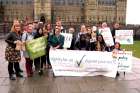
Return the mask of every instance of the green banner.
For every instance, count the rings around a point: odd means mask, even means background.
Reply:
[[[30,41],[27,41],[26,44],[26,48],[30,58],[33,59],[40,57],[46,54],[46,50],[47,42],[45,41],[47,41],[46,37],[39,37],[41,38],[34,39]]]

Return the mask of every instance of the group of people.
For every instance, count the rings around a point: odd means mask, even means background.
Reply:
[[[35,67],[35,71],[38,71],[39,75],[42,75],[43,73],[43,69],[46,68],[51,69],[51,64],[49,58],[49,50],[53,48],[54,49],[63,49],[64,42],[65,38],[61,33],[69,33],[73,35],[72,40],[70,48],[67,49],[70,50],[78,50],[97,51],[108,51],[110,52],[114,50],[120,50],[120,45],[117,41],[114,46],[107,46],[105,42],[101,33],[99,33],[98,28],[100,27],[92,26],[94,27],[87,26],[83,24],[81,25],[80,30],[77,34],[74,28],[75,27],[70,27],[67,31],[62,25],[61,20],[57,20],[55,25],[53,29],[52,26],[50,23],[45,23],[36,21],[27,23],[23,25],[24,24],[21,24],[19,20],[14,20],[13,23],[13,25],[5,40],[7,44],[5,51],[5,57],[8,62],[8,68],[9,76],[10,80],[16,80],[16,76],[17,77],[23,77],[22,73],[23,71],[20,67],[19,61],[20,63],[21,59],[21,56],[22,52],[25,59],[25,64],[27,76],[29,77],[33,76],[33,63]],[[41,37],[43,36],[47,38],[46,41],[47,42],[46,49],[46,55],[40,57],[33,60],[29,57],[29,55],[25,46],[28,41]],[[112,35],[115,40],[115,30],[119,29],[119,24],[115,24],[114,28],[112,31]],[[104,28],[107,27],[107,23],[104,22],[100,28]],[[20,44],[22,47],[19,48]]]

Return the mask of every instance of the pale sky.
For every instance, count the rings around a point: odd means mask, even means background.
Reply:
[[[136,24],[140,25],[140,0],[127,0],[127,6],[126,19],[126,24],[135,24],[138,25]]]

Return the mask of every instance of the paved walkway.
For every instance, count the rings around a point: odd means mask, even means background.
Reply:
[[[140,60],[136,58],[133,58],[133,73],[127,73],[125,77],[124,76],[122,72],[120,76],[120,77],[116,79],[101,76],[91,77],[56,77],[54,78],[51,70],[45,70],[45,74],[43,76],[39,76],[38,73],[34,73],[34,76],[30,78],[27,78],[25,72],[24,63],[25,65],[24,60],[20,63],[21,66],[24,71],[24,78],[19,78],[15,81],[10,81],[8,77],[7,66],[7,62],[5,62],[4,57],[4,53],[5,45],[4,40],[0,40],[0,52],[1,50],[0,57],[0,93],[140,93]]]

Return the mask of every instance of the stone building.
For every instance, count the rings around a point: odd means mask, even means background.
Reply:
[[[34,0],[34,19],[36,20],[40,20],[44,22],[47,20],[51,20],[51,0]]]
[[[33,0],[0,0],[2,3],[4,7],[4,18],[8,20],[10,22],[12,22],[15,18],[23,20],[24,19],[29,19],[33,20],[34,13],[33,8]]]
[[[3,6],[4,6],[4,17],[5,17],[10,21],[11,21],[15,18],[17,18],[23,20],[28,18],[28,19],[32,20],[36,19],[34,20],[50,21],[53,23],[55,23],[56,17],[60,17],[63,23],[64,24],[69,25],[73,24],[90,23],[97,23],[105,21],[109,22],[107,23],[117,22],[125,24],[126,8],[126,4],[127,0],[0,0],[1,1]]]

